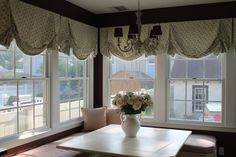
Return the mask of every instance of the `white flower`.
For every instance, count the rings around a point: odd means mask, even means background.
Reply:
[[[116,99],[116,104],[119,108],[124,105],[124,101],[122,97],[120,97]]]
[[[153,103],[151,98],[148,94],[144,94],[138,95],[131,92],[127,92],[127,93],[123,95],[121,94],[116,94],[113,101],[112,100],[113,105],[117,106],[121,111],[126,113],[126,110],[128,114],[136,113],[142,113],[140,112],[145,111],[146,108],[151,106]],[[131,106],[131,111],[130,109]]]
[[[134,101],[133,106],[134,111],[135,110],[139,110],[142,106],[143,102],[142,97],[136,97],[138,98]]]

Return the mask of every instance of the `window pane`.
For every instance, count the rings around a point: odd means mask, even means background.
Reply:
[[[73,101],[71,101],[71,119],[78,118],[80,115],[79,110],[80,112],[80,108],[79,101],[77,100]]]
[[[40,105],[35,105],[35,128],[45,127],[47,124],[46,125],[47,115],[47,106],[46,104],[42,104]]]
[[[70,90],[69,81],[60,81],[60,101],[62,102],[70,98],[70,92],[69,94]]]
[[[187,61],[188,65],[188,78],[203,78],[203,61],[201,60],[189,60]]]
[[[36,80],[38,81],[34,81],[35,86],[34,90],[35,94],[35,99],[34,97],[35,104],[39,104],[46,103],[47,101],[47,91],[46,87],[47,89],[47,84],[46,80]]]
[[[58,65],[59,63],[58,69],[59,77],[67,77],[67,58],[65,57],[59,57],[59,61]]]
[[[130,92],[135,92],[140,90],[140,86],[138,82],[135,80],[111,80],[111,92],[110,90],[111,96],[117,94],[117,93]]]
[[[33,81],[19,81],[19,97],[18,95],[19,102],[19,106],[26,106],[33,105]]]
[[[203,122],[202,116],[203,118],[203,112],[194,112],[193,105],[195,102],[189,101],[185,102],[187,103],[186,118],[188,120],[196,121]],[[200,108],[199,110],[201,110]]]
[[[60,122],[62,122],[70,120],[70,111],[69,102],[62,102],[64,103],[60,103]]]
[[[207,94],[202,92],[204,91],[200,90],[202,91],[198,91],[201,89],[203,89],[203,81],[193,80],[188,80],[187,83],[187,100],[191,100],[190,101],[195,99],[199,99],[197,100],[202,99],[200,100],[204,99],[203,95],[207,96],[205,95]],[[196,86],[196,91],[195,89]]]
[[[210,102],[207,102],[205,109],[204,117],[204,121],[206,122],[210,122],[221,123],[222,121],[222,106],[221,102],[214,102],[208,101]]]
[[[169,102],[170,106],[169,110],[170,114],[170,118],[172,119],[176,119],[183,120],[185,119],[185,101],[174,101],[170,100]]]
[[[79,90],[80,96],[79,94],[80,99],[84,97],[85,96],[84,91],[84,83],[87,81],[85,80],[79,80]],[[87,89],[88,89],[87,85],[86,88]]]
[[[10,51],[0,51],[0,78],[13,78],[14,76],[14,53]]]
[[[30,56],[28,56],[24,54],[21,52],[16,52],[15,68],[16,74],[16,78],[20,78],[24,77],[29,78],[30,76],[30,67],[32,67],[28,65],[32,65],[30,63]]]
[[[12,107],[16,107],[17,105],[17,83],[12,81],[6,82],[1,81],[0,84],[0,109],[2,109]]]
[[[222,100],[222,81],[207,81],[206,83],[205,81],[205,86],[209,87],[208,88],[208,101],[214,101],[221,102]]]
[[[22,132],[33,129],[33,107],[31,106],[27,107],[20,107],[19,110],[19,132]]]
[[[205,76],[206,78],[210,78],[221,79],[222,78],[221,69],[222,71],[221,66],[221,57],[218,59],[210,60],[206,60],[205,65],[205,72],[206,70],[205,74],[206,72]]]
[[[69,57],[68,60],[68,77],[76,77],[77,65],[76,59],[73,57]]]
[[[44,72],[45,74],[44,69],[45,65],[44,64],[44,58],[46,58],[42,55],[36,55],[38,56],[33,56],[32,59],[32,77],[44,77]]]
[[[70,99],[78,99],[79,97],[79,80],[71,80],[70,83]]]
[[[170,78],[186,78],[186,61],[184,60],[171,60],[170,65]]]
[[[78,77],[83,77],[84,75],[84,61],[82,61],[78,60],[77,63],[78,63],[77,67],[78,65],[78,69],[77,73]]]
[[[4,110],[0,111],[0,138],[3,137],[4,137],[18,133],[17,132],[17,109],[7,109],[9,110]]]
[[[172,100],[185,100],[186,98],[185,99],[186,95],[185,97],[186,93],[185,94],[186,86],[186,81],[180,80],[171,80],[170,83],[170,88],[169,95]]]
[[[132,61],[126,61],[113,56],[112,61],[112,66],[111,70],[112,78],[128,78],[132,79],[139,78],[148,78],[150,79],[155,77],[155,57],[151,56],[147,58],[144,57],[144,56]]]

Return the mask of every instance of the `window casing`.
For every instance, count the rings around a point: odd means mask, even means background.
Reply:
[[[222,69],[223,56],[221,55],[217,56],[211,55],[206,57],[198,59],[190,59],[178,56],[174,57],[170,57],[169,75],[169,79],[168,114],[168,119],[170,120],[193,121],[203,123],[222,123],[222,106],[223,102],[222,93],[224,92],[223,83],[223,76]]]
[[[87,71],[88,69],[88,64],[87,60],[79,60],[72,55],[70,56],[65,55],[61,53],[59,53],[59,64],[58,62],[59,68],[58,68],[60,83],[59,93],[60,101],[60,122],[64,122],[72,120],[78,118],[82,116],[81,112],[81,108],[87,106],[88,98],[88,83],[89,83]]]
[[[49,127],[48,112],[48,92],[49,80],[46,73],[46,55],[43,53],[39,55],[33,56],[28,56],[22,53],[17,47],[15,42],[12,42],[11,46],[7,49],[0,47],[0,113],[0,138],[6,137],[8,136],[17,135],[26,131],[34,130],[42,128]]]

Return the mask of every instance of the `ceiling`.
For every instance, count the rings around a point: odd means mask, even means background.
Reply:
[[[129,10],[127,11],[132,11],[137,10],[137,6],[138,0],[66,0],[80,7],[92,12],[96,14],[108,13],[119,12],[112,7],[120,6],[124,6],[128,8]],[[225,2],[236,1],[234,0],[140,0],[141,9],[145,9],[162,8],[168,7],[183,6],[190,5],[205,4],[212,3]]]

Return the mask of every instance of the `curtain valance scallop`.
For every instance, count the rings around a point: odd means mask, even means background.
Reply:
[[[149,52],[141,49],[141,54],[137,52],[133,51],[128,53],[122,52],[117,48],[117,40],[114,36],[114,27],[104,28],[100,29],[100,43],[101,53],[106,56],[111,57],[109,56],[114,55],[126,60],[131,60],[139,57],[144,54],[148,56],[149,55],[156,55],[159,53],[166,53],[170,55],[178,54],[193,58],[199,58],[207,55],[211,53],[216,53],[214,54],[223,53],[228,53],[230,48],[234,45],[234,50],[236,47],[235,41],[236,42],[234,33],[235,29],[231,29],[236,27],[233,23],[232,19],[223,19],[219,20],[206,20],[185,22],[167,23],[161,24],[163,34],[159,38],[159,46],[155,52]],[[141,37],[142,41],[149,36],[149,32],[154,24],[150,25],[143,25],[142,28]],[[121,38],[122,44],[126,43],[128,31],[128,26],[123,27],[124,32],[124,37]]]
[[[1,44],[7,47],[9,46],[11,41],[15,38],[17,44],[20,49],[25,53],[29,55],[36,55],[42,52],[46,49],[60,51],[64,53],[69,54],[71,49],[77,58],[82,59],[86,59],[91,53],[96,54],[97,40],[97,28],[83,23],[78,22],[51,12],[31,5],[25,3],[17,0],[2,0],[0,7],[0,44]]]

